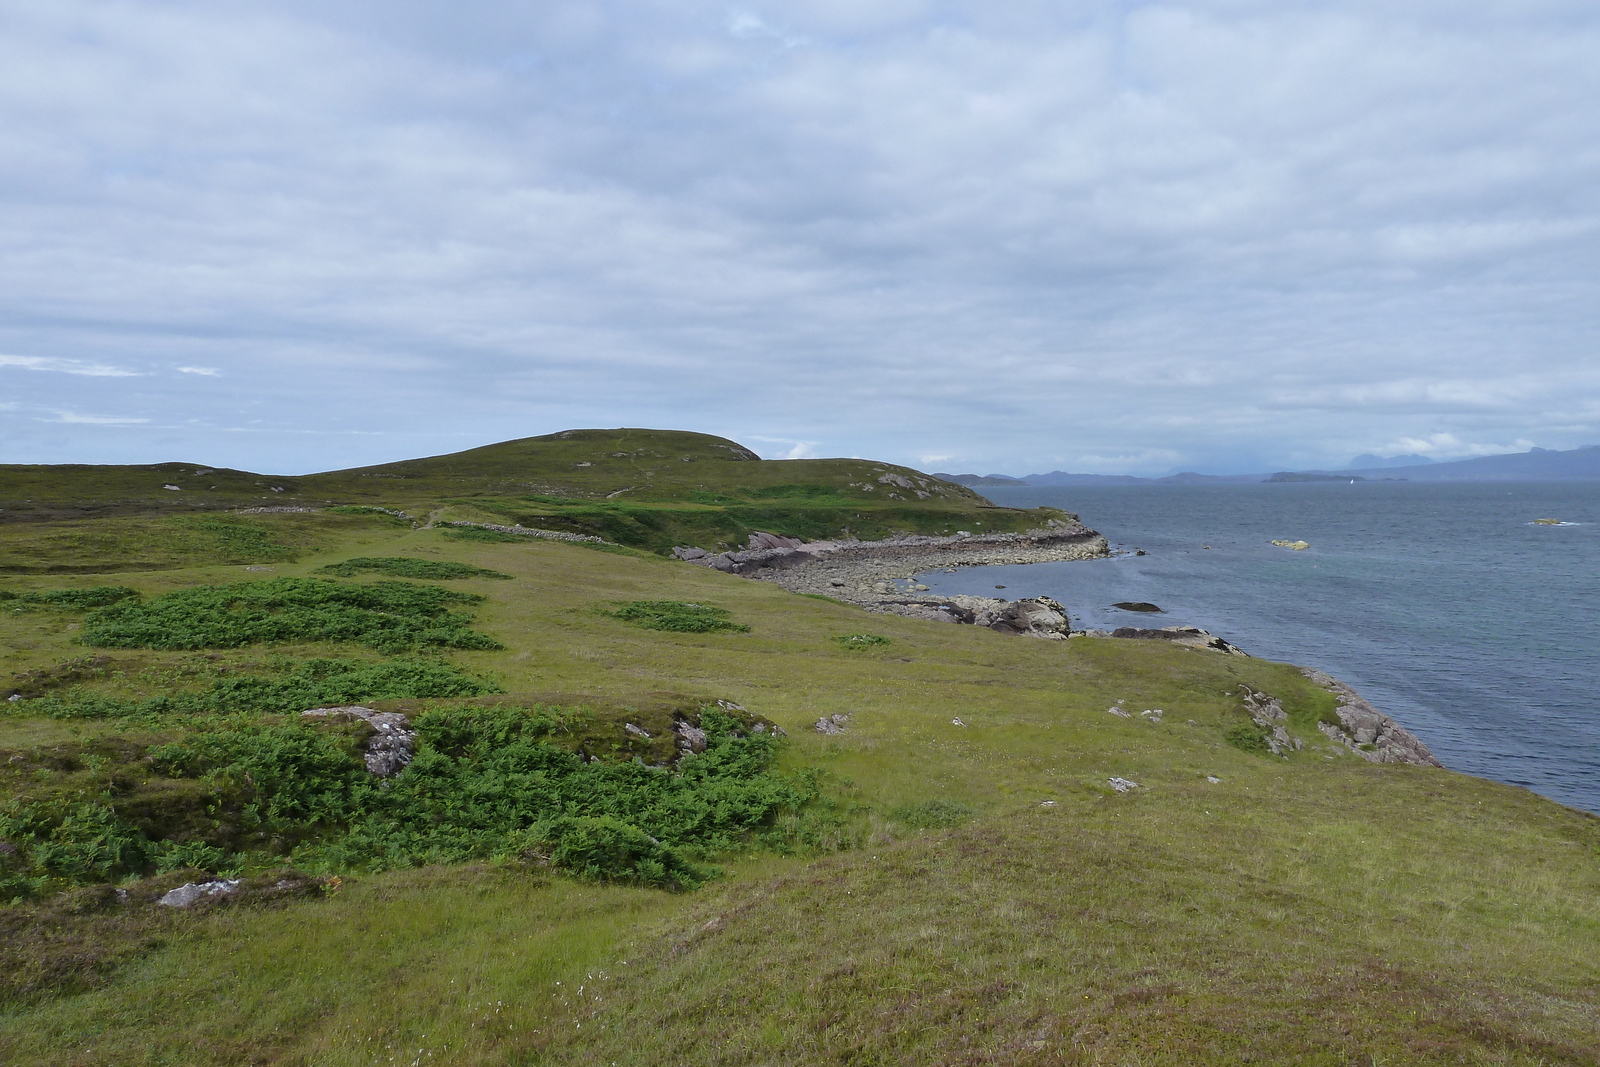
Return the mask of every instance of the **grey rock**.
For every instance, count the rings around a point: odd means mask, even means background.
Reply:
[[[1245,687],[1244,705],[1255,724],[1269,732],[1266,741],[1269,750],[1275,755],[1283,755],[1290,751],[1299,751],[1303,744],[1287,732],[1287,715],[1279,701],[1263,692],[1257,692]]]
[[[1066,609],[1048,596],[1024,599],[1012,602],[997,612],[988,624],[989,628],[1004,633],[1055,640],[1064,640],[1069,630],[1069,621]]]
[[[704,752],[707,747],[707,737],[704,730],[690,723],[686,719],[678,718],[674,724],[674,731],[678,739],[678,745],[680,752],[687,754]]]
[[[415,752],[416,734],[410,727],[408,716],[393,712],[381,712],[361,706],[338,706],[307,710],[301,716],[365,721],[374,731],[361,745],[365,765],[369,773],[381,777],[391,777],[401,772],[412,760]]]
[[[1339,728],[1327,723],[1319,723],[1319,729],[1330,739],[1371,762],[1390,762],[1436,767],[1443,766],[1421,740],[1390,717],[1374,708],[1349,686],[1320,671],[1302,667],[1301,672],[1315,684],[1335,695],[1338,701]]]
[[[161,906],[184,908],[189,907],[199,901],[230,894],[236,891],[241,884],[239,878],[229,880],[217,880],[201,883],[189,883],[170,891],[162,896],[157,902]]]
[[[814,726],[816,732],[827,735],[836,735],[842,733],[849,721],[850,716],[846,714],[832,714],[818,719]]]
[[[1159,628],[1120,627],[1111,632],[1109,636],[1124,639],[1165,640],[1191,647],[1208,649],[1230,655],[1249,656],[1245,652],[1225,640],[1197,627],[1189,626],[1172,626]],[[1099,636],[1098,632],[1087,632]]]
[[[624,729],[626,733],[648,740],[652,736],[646,731],[632,722],[625,723]]]
[[[1124,793],[1139,787],[1138,783],[1121,777],[1112,777],[1107,780],[1112,788],[1119,793]]]

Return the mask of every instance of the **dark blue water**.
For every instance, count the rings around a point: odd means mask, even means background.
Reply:
[[[1031,507],[1043,503],[1076,512],[1116,546],[1149,552],[1101,561],[979,568],[921,576],[935,592],[996,596],[1051,595],[1070,608],[1076,627],[1193,624],[1224,637],[1254,655],[1322,669],[1346,681],[1421,737],[1449,768],[1525,787],[1568,805],[1600,813],[1600,625],[1600,483],[1433,485],[1410,483],[1322,484],[984,488],[997,504]],[[1139,615],[1110,608],[1117,601],[1152,601],[1167,614]],[[1297,552],[1269,545],[1272,539],[1308,540],[1311,549]],[[1529,525],[1544,516],[1579,524],[1559,527]]]

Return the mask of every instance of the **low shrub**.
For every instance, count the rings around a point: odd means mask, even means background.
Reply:
[[[319,568],[315,573],[346,577],[350,577],[362,572],[370,572],[405,578],[436,580],[445,580],[469,578],[484,578],[510,580],[511,576],[497,571],[452,561],[440,561],[403,557],[385,557],[377,558],[359,557]]]
[[[1236,723],[1224,731],[1224,740],[1232,746],[1247,752],[1259,752],[1264,753],[1270,751],[1267,741],[1269,733],[1252,721]]]
[[[634,601],[619,605],[616,610],[605,613],[612,617],[652,630],[686,633],[749,632],[749,626],[732,621],[730,612],[719,607],[689,602],[665,601]]]
[[[88,646],[165,649],[231,648],[257,643],[325,641],[354,641],[391,654],[428,646],[468,649],[502,649],[501,643],[468,628],[473,616],[448,611],[452,604],[480,602],[482,597],[432,586],[392,581],[358,585],[311,578],[282,578],[179,590],[138,603],[120,602],[91,612],[79,640]]]
[[[833,638],[847,649],[854,650],[860,650],[885,646],[891,643],[887,637],[874,634],[859,633],[840,636]]]

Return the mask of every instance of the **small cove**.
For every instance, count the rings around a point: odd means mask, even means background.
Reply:
[[[1382,482],[1206,486],[998,487],[981,490],[999,505],[1029,507],[1045,504],[1075,512],[1127,554],[1109,560],[968,568],[920,575],[932,593],[1057,598],[1072,612],[1074,627],[1198,625],[1258,656],[1320,668],[1346,681],[1420,736],[1451,769],[1526,787],[1565,804],[1600,813],[1600,716],[1593,687],[1600,678],[1600,634],[1591,621],[1600,592],[1600,483],[1482,483],[1450,485]],[[1120,601],[1157,603],[1165,614],[1131,613],[1110,606]],[[1301,552],[1270,545],[1272,539],[1310,542]],[[1571,525],[1533,525],[1535,519],[1552,517]]]

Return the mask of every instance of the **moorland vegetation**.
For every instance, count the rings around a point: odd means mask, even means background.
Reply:
[[[216,511],[169,503],[191,491],[175,469],[143,469],[181,488],[134,494],[128,468],[40,476],[0,509],[0,1061],[10,1064],[1124,1064],[1581,1064],[1600,1053],[1600,820],[1513,788],[1433,768],[1365,762],[1320,735],[1334,698],[1290,666],[1152,641],[1030,639],[882,614],[664,559],[662,542],[698,530],[726,539],[761,526],[762,490],[781,490],[776,513],[862,533],[1038,521],[950,494],[884,501],[886,464],[774,470],[717,438],[628,431],[601,441],[582,432],[340,475],[345,482],[272,481],[300,512],[233,513],[272,488],[215,470]],[[415,744],[403,771],[376,775],[362,758],[375,733],[368,720],[303,711],[356,704],[405,716]],[[613,517],[609,550],[522,536],[466,538],[432,520],[537,525],[598,536]],[[1271,755],[1243,702],[1253,692],[1280,700],[1300,750]],[[155,903],[176,886],[229,879],[236,889],[181,909]],[[647,520],[613,508],[648,482]]]

